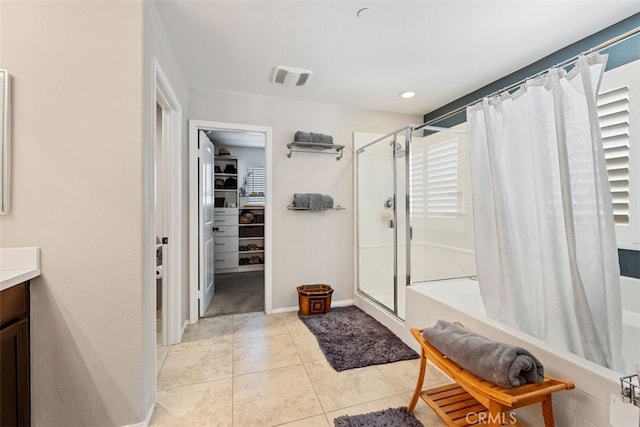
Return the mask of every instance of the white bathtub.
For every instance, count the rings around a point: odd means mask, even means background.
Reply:
[[[470,279],[463,278],[430,282],[412,286],[407,289],[407,302],[405,328],[430,326],[440,319],[460,322],[469,328],[493,339],[518,345],[528,349],[541,360],[547,373],[554,376],[571,379],[576,385],[576,390],[554,393],[554,411],[557,426],[608,426],[610,395],[620,393],[619,373],[610,370],[571,353],[552,349],[543,341],[486,317],[477,282]],[[640,313],[628,310],[623,310],[624,334],[623,356],[627,362],[628,374],[633,373],[635,365],[640,354]],[[542,421],[539,404],[518,413],[522,420],[531,425],[541,425]],[[640,281],[634,279],[622,278],[623,295],[633,294],[639,289]],[[416,343],[407,341],[414,349],[419,350]],[[402,332],[401,337],[406,338],[406,331]]]

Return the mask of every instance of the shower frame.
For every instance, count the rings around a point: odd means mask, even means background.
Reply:
[[[391,138],[391,144],[394,148],[392,152],[393,156],[393,222],[394,226],[393,239],[393,309],[380,302],[374,297],[361,289],[360,282],[360,232],[357,223],[358,218],[356,215],[356,246],[358,250],[357,257],[357,292],[363,295],[386,311],[401,319],[398,315],[398,289],[399,285],[398,268],[398,213],[397,195],[398,191],[398,173],[397,168],[398,152],[395,148],[398,143],[398,136],[404,132],[405,144],[405,195],[404,199],[405,225],[405,278],[404,287],[411,286],[411,251],[412,229],[410,210],[411,193],[410,189],[411,163],[411,149],[413,133],[419,131],[460,133],[464,134],[468,132],[422,123],[424,124],[410,124],[388,133],[356,149],[356,169],[359,168],[359,155],[368,148]],[[356,170],[356,205],[359,212],[360,185],[358,177],[358,170]]]

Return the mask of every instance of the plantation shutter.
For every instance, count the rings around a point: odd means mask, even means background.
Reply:
[[[248,173],[247,176],[247,193],[249,197],[248,204],[259,205],[265,205],[266,180],[265,167],[247,166]]]
[[[415,216],[422,216],[424,213],[424,150],[418,148],[416,151],[412,152],[410,162],[411,167],[410,176],[410,215]]]
[[[603,145],[613,202],[614,220],[616,224],[629,224],[629,143],[630,139],[629,112],[629,88],[624,86],[602,93],[598,96],[597,106]]]
[[[427,213],[429,217],[435,217],[456,218],[458,211],[458,139],[452,139],[429,146],[427,150]]]

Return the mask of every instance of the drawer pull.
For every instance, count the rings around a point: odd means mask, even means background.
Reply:
[[[215,259],[216,262],[222,262],[226,260],[225,258],[221,259]]]

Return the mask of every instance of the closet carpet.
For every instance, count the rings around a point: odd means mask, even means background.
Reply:
[[[213,317],[234,314],[257,312],[264,312],[264,271],[258,271],[256,272],[230,273],[215,275],[215,292],[213,300],[202,317]]]

